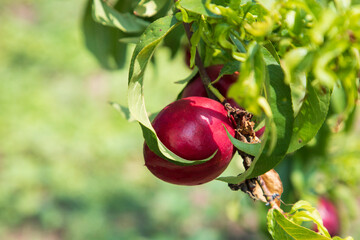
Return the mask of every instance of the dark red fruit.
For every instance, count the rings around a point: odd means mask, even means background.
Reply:
[[[200,75],[198,74],[185,88],[182,94],[182,98],[193,96],[196,96],[207,97],[207,94],[204,86],[201,79]],[[238,77],[238,73],[237,72],[231,75],[225,75],[221,77],[219,81],[212,85],[214,86],[214,87],[218,89],[221,94],[226,97],[227,97],[227,93],[230,86],[237,81]],[[220,72],[223,67],[223,65],[215,65],[207,68],[206,67],[206,71],[211,81],[213,81],[219,76]],[[235,103],[232,99],[228,99],[229,102],[230,100],[230,104],[234,104]]]
[[[335,205],[329,200],[323,197],[319,200],[318,206],[318,210],[323,221],[324,226],[332,237],[338,235],[339,235],[340,229],[340,221]],[[315,230],[317,230],[317,226],[316,225]]]
[[[265,126],[264,126],[256,132],[255,131],[255,135],[259,138],[264,134],[265,130]]]
[[[233,157],[234,149],[232,144],[228,138],[224,127],[224,125],[233,137],[235,133],[231,120],[227,117],[227,113],[222,104],[212,99],[201,97],[188,97],[174,102],[167,106],[157,115],[152,124],[159,138],[165,146],[180,157],[190,160],[199,160],[207,158],[213,154],[217,149],[218,151],[212,159],[202,164],[190,166],[179,166],[161,158],[151,151],[145,143],[144,146],[144,154],[145,164],[150,171],[157,177],[167,182],[180,185],[199,185],[211,181],[220,175],[226,168]]]

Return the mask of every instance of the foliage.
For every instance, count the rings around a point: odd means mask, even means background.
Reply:
[[[221,63],[227,66],[221,74],[238,71],[241,73],[237,82],[230,87],[229,96],[260,120],[265,119],[266,131],[260,146],[256,148],[258,152],[252,154],[255,158],[249,168],[239,176],[220,177],[219,180],[234,184],[256,177],[272,169],[282,161],[287,153],[291,153],[303,147],[313,139],[329,115],[328,111],[331,103],[331,96],[335,86],[339,86],[345,97],[345,104],[338,108],[335,117],[338,125],[352,117],[358,95],[358,75],[360,68],[360,23],[360,4],[355,1],[327,1],[323,0],[315,1],[304,0],[250,1],[233,0],[221,1],[180,0],[174,2],[174,9],[168,16],[158,15],[158,20],[153,19],[147,29],[143,31],[135,48],[130,66],[128,89],[128,100],[130,113],[141,125],[144,137],[151,150],[166,159],[180,165],[188,164],[186,159],[181,159],[166,148],[157,137],[148,118],[143,93],[143,76],[147,65],[155,49],[166,36],[181,23],[190,27],[190,67],[194,66],[196,51],[200,54],[205,66]],[[143,15],[136,16],[136,11],[126,19],[120,12],[106,4],[93,1],[93,19],[99,23],[118,28],[123,34],[134,29],[130,24],[141,23]],[[290,219],[281,220],[283,216],[273,209],[268,213],[269,231],[275,239],[286,239],[284,233],[279,233],[280,226],[290,230],[304,217],[294,213]],[[321,222],[317,221],[321,231],[320,235],[299,226],[298,231],[325,238],[330,236],[321,226]],[[149,10],[153,16],[165,5],[163,1],[152,1],[156,7]],[[252,149],[236,140],[232,139],[236,147],[246,152]],[[145,7],[144,2],[139,2],[138,8]],[[129,12],[134,6],[128,6]],[[217,97],[219,92],[213,92]],[[150,5],[151,1],[145,1]]]

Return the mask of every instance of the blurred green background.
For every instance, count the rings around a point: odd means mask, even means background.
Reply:
[[[164,183],[150,175],[143,164],[142,153],[143,138],[138,124],[127,122],[107,101],[114,101],[126,105],[127,69],[115,72],[104,71],[85,47],[81,30],[81,22],[85,1],[53,1],[43,0],[7,1],[1,0],[0,5],[0,195],[0,239],[210,239],[233,239],[240,235],[251,235],[258,227],[257,217],[253,216],[245,223],[237,222],[238,216],[232,212],[232,220],[227,217],[229,206],[235,209],[239,201],[244,201],[243,206],[251,204],[242,194],[231,192],[225,184],[218,182],[196,187],[181,187]],[[187,76],[190,72],[182,61],[184,55],[178,55],[176,59],[170,61],[170,52],[162,49],[157,55],[158,65],[147,72],[147,77],[156,80],[147,86],[148,110],[157,112],[165,105],[173,101],[182,86],[175,86],[173,82]]]
[[[126,106],[127,68],[114,72],[104,71],[85,47],[81,29],[81,22],[85,1],[64,1],[30,0],[19,1],[1,0],[0,7],[0,239],[40,239],[75,239],[192,239],[196,240],[235,239],[269,239],[264,232],[266,208],[262,203],[254,203],[244,194],[230,191],[224,183],[214,181],[203,186],[185,187],[170,185],[155,178],[145,168],[142,157],[142,134],[137,124],[128,122],[107,103],[112,100]],[[154,113],[175,99],[182,86],[173,84],[176,80],[184,78],[191,72],[184,64],[184,53],[180,52],[174,59],[170,59],[170,50],[160,49],[156,54],[156,63],[147,72],[146,90],[147,108]],[[237,174],[240,164],[236,160],[232,162],[231,174]],[[360,172],[358,167],[354,171],[353,186],[359,183],[357,176]],[[349,225],[347,233],[360,235],[357,229]],[[359,142],[354,138],[355,149],[360,147]],[[286,172],[286,164],[279,167]],[[128,58],[132,50],[128,49]],[[359,215],[353,214],[354,220]]]

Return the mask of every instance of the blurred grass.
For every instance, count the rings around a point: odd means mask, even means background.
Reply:
[[[256,216],[245,224],[240,225],[237,212],[249,213],[247,206],[252,203],[238,193],[231,193],[223,183],[216,182],[203,186],[189,188],[169,185],[156,179],[148,173],[143,164],[141,131],[137,124],[125,121],[107,102],[111,100],[126,105],[127,69],[115,72],[106,72],[100,69],[98,64],[84,46],[80,26],[85,1],[58,1],[32,0],[16,1],[2,0],[0,6],[0,126],[0,239],[197,239],[235,239],[241,235],[245,239],[255,239],[254,232],[258,228]],[[147,80],[156,79],[146,85],[146,96],[149,111],[158,111],[175,98],[182,86],[174,86],[173,82],[186,76],[190,72],[183,63],[183,57],[180,53],[174,61],[169,60],[170,52],[161,49],[157,55],[157,67],[147,71]],[[225,205],[228,200],[234,202],[230,207]],[[226,217],[226,212],[233,218]]]

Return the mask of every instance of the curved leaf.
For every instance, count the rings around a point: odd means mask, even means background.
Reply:
[[[270,209],[267,216],[268,230],[273,238],[273,239],[290,240],[329,240],[331,239],[330,235],[327,230],[324,226],[319,212],[306,201],[301,200],[295,203],[289,212],[285,214],[280,213],[277,209]],[[304,222],[313,222],[317,224],[319,231],[319,233],[309,229],[300,225]],[[347,237],[343,239],[339,237],[334,237],[333,240],[353,240],[353,237]]]
[[[331,91],[325,88],[319,89],[315,89],[312,85],[310,81],[308,80],[306,88],[307,91],[304,100],[298,113],[294,120],[293,133],[288,151],[289,153],[294,151],[302,147],[310,141],[317,133],[320,128],[323,124],[326,118],[328,111],[330,103]]]
[[[198,13],[196,14],[204,15],[210,17],[222,17],[213,13],[206,8],[206,0],[180,0],[179,2],[181,7],[191,12]]]
[[[124,13],[119,12],[115,9],[111,7],[101,0],[93,0],[93,16],[94,20],[104,25],[117,28],[123,32],[130,33],[138,33],[143,31],[150,23],[128,12]]]
[[[158,13],[167,3],[170,0],[141,0],[135,8],[134,10],[134,14],[138,16],[147,17],[151,17]]]
[[[127,107],[123,106],[118,103],[114,102],[109,102],[109,104],[121,114],[123,118],[125,118],[127,121],[131,122],[135,120],[131,115],[129,109]]]
[[[225,75],[231,75],[235,73],[235,72],[240,70],[240,67],[241,63],[237,61],[232,61],[224,64],[224,65],[221,69],[219,75],[216,80],[213,81],[213,84],[218,81]]]
[[[254,156],[258,156],[261,150],[261,143],[246,143],[238,140],[232,136],[230,134],[226,128],[224,125],[224,127],[227,133],[227,135],[230,140],[237,149],[247,154]]]
[[[143,78],[146,67],[157,46],[165,36],[177,26],[180,24],[175,17],[170,16],[166,16],[155,21],[147,28],[140,38],[139,42],[135,47],[131,61],[129,72],[128,93],[128,101],[130,113],[139,123],[142,129],[143,135],[148,146],[154,153],[178,165],[195,165],[200,164],[209,160],[216,154],[216,152],[207,159],[194,161],[187,160],[177,156],[164,146],[158,138],[155,131],[152,126],[146,111],[143,93]]]
[[[331,238],[321,235],[309,229],[294,223],[288,219],[281,213],[276,209],[270,209],[267,216],[268,226],[268,230],[273,238],[273,239],[290,240],[330,240]]]

